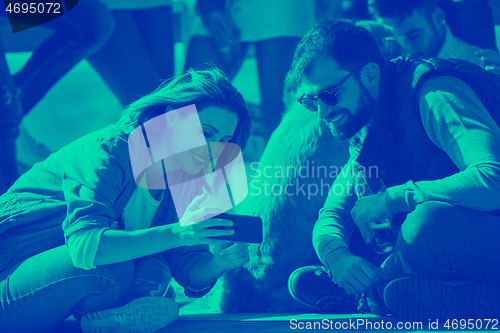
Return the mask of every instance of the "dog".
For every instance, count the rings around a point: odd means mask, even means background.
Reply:
[[[262,217],[264,238],[262,243],[250,245],[250,262],[243,267],[227,272],[222,279],[223,283],[219,301],[221,312],[279,312],[302,311],[306,308],[291,297],[288,291],[287,283],[290,273],[299,267],[321,264],[312,246],[312,231],[320,210],[323,206],[329,189],[341,167],[348,161],[348,142],[335,139],[327,127],[314,113],[306,111],[302,106],[298,105],[287,112],[270,139],[260,161],[252,163],[250,167],[255,173],[249,176],[249,194],[239,206],[236,213]]]

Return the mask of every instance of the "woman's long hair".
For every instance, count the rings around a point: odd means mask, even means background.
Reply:
[[[250,115],[242,96],[219,69],[214,68],[206,70],[189,70],[184,74],[165,81],[154,91],[130,104],[123,112],[117,124],[129,133],[146,122],[168,111],[195,104],[198,111],[209,106],[221,107],[235,113],[238,117],[238,123],[233,138],[229,141],[236,144],[243,150],[245,148],[251,134],[252,126]]]
[[[220,107],[236,114],[239,119],[233,137],[229,142],[233,143],[239,146],[241,150],[245,148],[251,134],[252,126],[250,115],[242,96],[219,69],[213,68],[206,70],[189,70],[184,74],[163,82],[156,90],[132,103],[124,110],[117,124],[128,134],[148,121],[169,111],[194,104],[199,112],[210,106]],[[187,185],[170,189],[173,196],[182,197],[183,203],[177,208],[180,219],[185,209],[194,198],[202,193],[204,189],[191,186]],[[208,171],[202,170],[197,176],[187,175],[183,170],[175,170],[170,178],[176,179],[175,183],[182,183],[188,180],[206,175]],[[216,169],[235,158],[235,149],[224,149],[217,161]],[[223,177],[215,177],[210,185],[214,187],[225,186]],[[205,184],[210,193],[209,184]]]

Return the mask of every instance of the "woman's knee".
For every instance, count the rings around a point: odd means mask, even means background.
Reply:
[[[98,276],[103,277],[110,283],[116,286],[118,294],[123,293],[128,287],[131,281],[134,274],[134,265],[133,261],[128,261],[119,263],[99,266],[91,272]]]
[[[129,261],[120,263],[100,266],[90,272],[91,278],[86,280],[85,295],[74,307],[75,313],[79,315],[90,312],[97,311],[116,305],[126,293],[128,289],[134,273],[134,266],[133,261]]]

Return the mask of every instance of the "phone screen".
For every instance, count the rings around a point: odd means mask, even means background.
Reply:
[[[234,229],[235,231],[234,235],[214,237],[214,238],[218,239],[235,241],[239,242],[254,243],[261,243],[263,239],[263,223],[261,217],[242,215],[235,215],[223,213],[218,215],[212,218],[225,219],[233,221],[233,227],[211,227],[206,229]]]

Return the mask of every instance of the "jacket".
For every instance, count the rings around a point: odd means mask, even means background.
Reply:
[[[500,77],[466,61],[456,60],[429,59],[422,61],[405,58],[398,58],[386,63],[382,76],[381,91],[376,118],[370,126],[362,144],[351,141],[351,157],[344,170],[359,164],[373,171],[372,178],[381,178],[388,188],[384,195],[386,203],[395,220],[402,223],[406,214],[412,211],[418,203],[430,200],[439,200],[495,215],[499,213],[500,203],[496,194],[500,189],[500,148],[500,131],[498,127],[500,111]],[[349,172],[345,172],[334,182],[334,187],[346,189],[341,195],[329,195],[314,228],[313,243],[320,259],[326,264],[326,256],[341,247],[349,247],[351,237],[357,229],[349,213],[357,200],[351,187],[355,181]],[[449,133],[450,127],[471,133],[475,131],[487,138],[484,145],[460,142],[457,133]],[[459,91],[452,97],[446,90],[447,86],[435,87],[442,82]],[[474,153],[484,148],[490,149],[483,155]],[[466,106],[459,103],[471,103]],[[466,152],[471,156],[462,156]]]
[[[117,221],[137,186],[133,175],[128,148],[128,135],[118,126],[112,125],[100,130],[89,134],[62,148],[21,176],[9,190],[0,197],[0,271],[22,260],[52,248],[66,244],[75,244],[69,240],[77,231],[98,228],[109,228]],[[191,297],[200,297],[207,293],[209,288],[199,293],[189,289],[188,282],[189,271],[200,261],[212,255],[207,246],[196,246],[175,248],[162,253],[169,264],[174,278],[184,288],[187,295]],[[178,222],[171,196],[166,193],[153,219],[153,225]],[[70,254],[76,252],[69,248]]]

